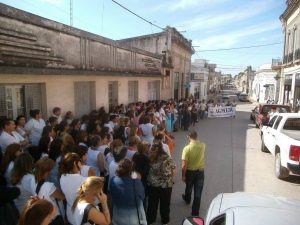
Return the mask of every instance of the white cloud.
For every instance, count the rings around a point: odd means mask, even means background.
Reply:
[[[208,7],[208,6],[212,7],[217,4],[219,4],[230,0],[181,0],[173,1],[175,0],[170,1],[166,1],[166,0],[165,1],[153,7],[148,9],[148,11],[154,13],[152,12],[165,11],[174,12],[180,10],[189,9],[196,6],[203,8],[201,9]]]
[[[41,0],[41,2],[49,3],[55,5],[60,5],[61,4],[63,0]]]
[[[201,46],[199,50],[204,49],[228,48],[229,48],[233,46],[242,39],[248,37],[249,37],[260,34],[278,29],[280,29],[280,22],[276,20],[277,21],[273,21],[264,23],[257,25],[241,28],[243,29],[236,30],[233,32],[228,33],[224,34],[216,34],[213,36],[208,37],[203,39],[193,41],[193,45],[197,46]]]
[[[237,21],[241,22],[242,21],[248,18],[251,18],[264,12],[270,9],[270,6],[269,1],[262,1],[260,2],[252,2],[241,8],[238,8],[232,11],[223,13],[211,12],[209,14],[200,16],[182,23],[178,24],[178,27],[185,27],[183,28],[190,31],[194,30],[198,30],[201,29],[201,30],[214,28],[215,27],[221,27],[226,24],[234,23]]]

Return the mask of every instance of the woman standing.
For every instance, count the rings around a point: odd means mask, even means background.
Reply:
[[[103,178],[93,176],[86,179],[81,185],[77,191],[76,198],[72,207],[72,210],[74,214],[75,225],[90,224],[88,221],[91,221],[96,224],[101,225],[107,225],[111,223],[110,215],[107,203],[107,197],[102,190],[104,182]],[[101,209],[94,205],[94,200],[97,199],[101,204]]]
[[[132,179],[131,176],[133,165],[132,161],[126,158],[120,161],[116,174],[117,176],[113,177],[109,185],[110,195],[112,199],[113,218],[112,223],[115,225],[136,225],[147,224],[143,203],[145,196],[144,189],[142,183],[139,179]]]
[[[32,186],[34,183],[34,177],[32,173],[33,165],[33,160],[31,156],[27,153],[22,153],[21,155],[16,158],[12,172],[11,177],[11,184],[19,188],[21,193],[18,198],[15,199],[14,202],[20,213],[22,211],[21,210],[29,198],[35,194],[32,191]]]
[[[42,118],[42,115],[40,110],[38,109],[33,109],[35,110],[31,110],[30,113],[31,118],[25,125],[25,129],[29,134],[29,140],[31,143],[33,145],[37,146],[42,135],[43,128],[45,127],[45,122]]]
[[[81,160],[79,156],[75,153],[67,153],[64,157],[61,163],[62,175],[60,179],[60,186],[65,196],[67,203],[67,217],[68,221],[70,224],[75,225],[76,223],[73,213],[71,209],[74,203],[76,196],[76,192],[79,187],[80,187],[82,182],[86,180],[87,179],[79,174],[81,167]]]
[[[28,135],[25,129],[26,120],[25,116],[21,115],[19,115],[16,119],[16,132],[20,134],[24,139],[28,141]]]
[[[149,144],[153,144],[152,143],[154,139],[155,132],[155,128],[153,124],[151,124],[151,121],[149,116],[145,116],[144,120],[144,124],[141,124],[139,127],[141,131],[142,135],[141,136],[141,140],[144,141],[148,142]]]
[[[148,223],[151,224],[155,222],[157,213],[158,205],[160,205],[160,212],[161,220],[163,224],[168,224],[170,220],[170,204],[173,182],[173,173],[175,166],[171,158],[168,154],[163,151],[162,142],[158,144],[154,144],[151,149],[149,157],[150,166],[149,173],[147,180],[148,186],[148,206],[147,215]]]
[[[10,185],[11,173],[14,166],[14,162],[17,157],[22,153],[21,146],[21,145],[14,143],[7,146],[7,147],[4,155],[2,159],[1,164],[0,171],[2,175],[4,175],[8,185]]]
[[[64,221],[59,209],[59,204],[58,200],[63,200],[66,198],[65,197],[61,191],[53,184],[55,183],[47,182],[46,180],[48,177],[51,171],[54,166],[54,162],[53,160],[46,157],[37,161],[36,164],[34,172],[35,178],[35,183],[32,188],[32,192],[33,192],[41,199],[45,199],[52,203],[55,209],[56,213],[52,216],[51,221],[48,225],[64,225]]]

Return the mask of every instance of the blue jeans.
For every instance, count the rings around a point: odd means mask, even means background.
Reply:
[[[185,195],[185,201],[190,204],[191,200],[192,189],[194,189],[194,198],[192,206],[192,215],[194,216],[198,216],[199,214],[201,198],[203,188],[204,180],[204,171],[197,170],[195,171],[188,170],[186,171],[185,180],[186,184]]]

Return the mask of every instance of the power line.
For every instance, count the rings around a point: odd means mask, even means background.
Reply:
[[[117,2],[118,1],[113,0],[111,1],[118,5],[124,9],[128,11],[139,18],[152,25],[153,26],[154,26],[162,30],[163,30],[165,29],[161,27],[155,24],[154,24],[150,21],[140,16],[124,6]]]
[[[215,49],[199,50],[195,52],[205,52],[220,51],[226,51],[231,50],[244,49],[255,48],[267,46],[282,44],[282,42],[277,42],[275,43],[271,43],[259,45],[245,46],[239,47],[227,48]],[[192,46],[195,47],[201,47],[199,46]]]

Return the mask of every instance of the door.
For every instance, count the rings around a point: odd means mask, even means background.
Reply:
[[[0,116],[2,117],[6,117],[11,119],[15,119],[19,115],[25,115],[25,111],[24,92],[24,86],[20,85],[11,85],[7,86],[1,86],[0,89]]]
[[[149,82],[148,83],[148,101],[151,100],[160,100],[160,85],[159,87],[160,81],[151,81]]]
[[[88,114],[97,107],[95,101],[96,97],[95,88],[95,82],[89,81],[85,82],[74,82],[75,105],[75,113],[77,117],[86,114]]]
[[[109,99],[108,98],[109,104],[109,111],[111,111],[114,107],[118,105],[118,81],[109,81],[108,86],[108,91],[109,91],[108,95]]]
[[[128,81],[128,103],[130,103],[137,102],[138,100],[138,81]]]

